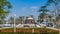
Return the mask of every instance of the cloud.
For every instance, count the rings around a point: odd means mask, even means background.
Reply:
[[[38,6],[33,6],[29,7],[22,7],[22,11],[37,11],[38,10]]]
[[[26,11],[28,9],[26,7],[22,7],[22,11]]]
[[[37,9],[39,7],[35,6],[33,6],[29,8],[33,9]]]
[[[30,7],[31,11],[37,11],[38,10],[38,6],[34,6]]]

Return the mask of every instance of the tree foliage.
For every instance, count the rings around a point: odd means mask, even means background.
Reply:
[[[6,17],[9,13],[10,11],[8,10],[12,8],[12,7],[10,3],[11,2],[9,2],[6,0],[0,0],[0,19],[2,19],[6,18]]]
[[[42,6],[39,10],[38,12],[40,12],[40,14],[38,18],[38,20],[40,23],[43,22],[44,18],[45,18],[49,15],[47,13],[49,10],[45,7],[47,6]]]

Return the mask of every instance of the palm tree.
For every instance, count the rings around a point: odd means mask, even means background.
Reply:
[[[11,24],[15,23],[14,22],[14,17],[10,17],[9,22]]]
[[[22,25],[24,22],[24,16],[19,16],[19,19]]]
[[[11,4],[6,0],[0,0],[0,19],[3,21],[9,13],[9,9],[11,8]]]

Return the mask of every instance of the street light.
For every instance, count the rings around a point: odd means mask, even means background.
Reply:
[[[9,12],[12,14],[13,14],[14,19],[14,23],[13,28],[14,28],[14,32],[16,32],[16,23],[15,25],[16,18],[15,20],[16,14]]]
[[[16,14],[14,14],[14,32],[16,32],[16,23],[15,25],[16,18],[15,20]]]

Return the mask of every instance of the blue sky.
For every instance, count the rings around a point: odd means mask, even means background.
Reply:
[[[16,13],[16,17],[21,16],[25,16],[34,15],[34,16],[37,20],[39,13],[40,12],[37,12],[41,6],[43,6],[46,2],[48,0],[7,0],[12,4],[12,8],[11,11],[13,14],[9,14],[8,17],[8,19],[11,15],[12,17],[14,13],[15,15]]]

